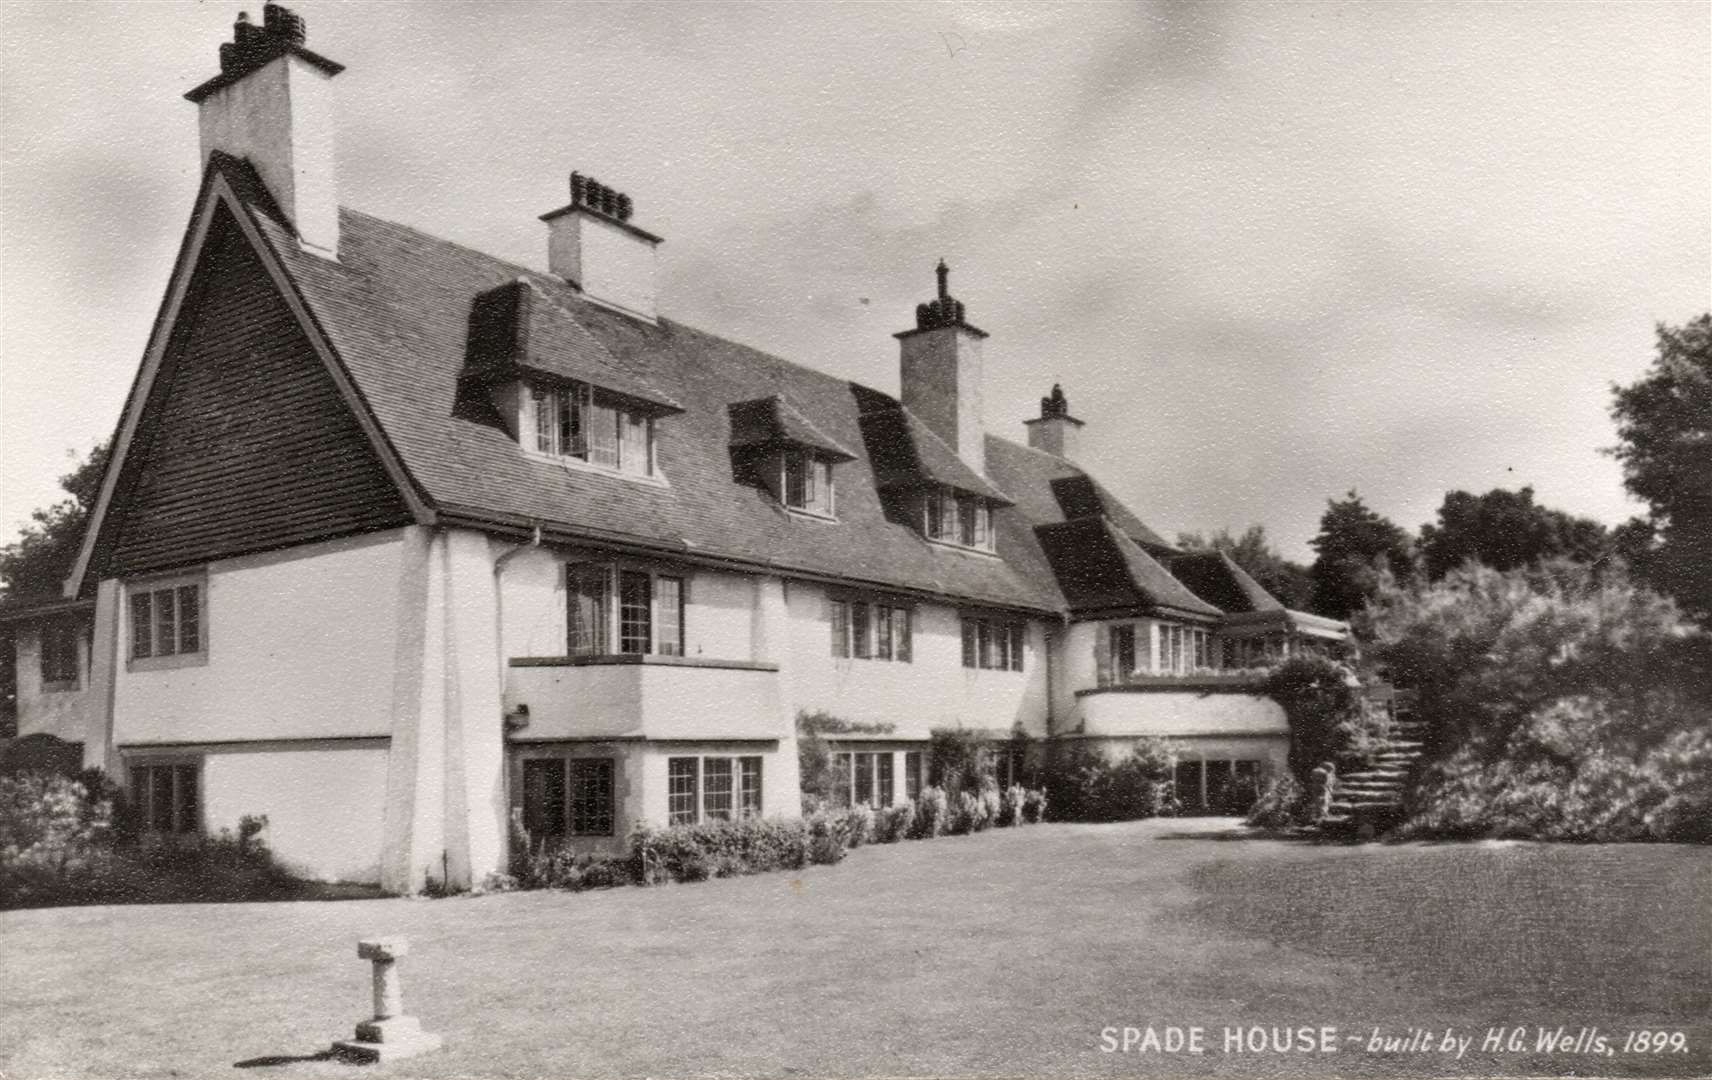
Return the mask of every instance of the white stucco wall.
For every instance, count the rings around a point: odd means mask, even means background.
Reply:
[[[379,879],[387,756],[385,746],[346,748],[209,753],[203,760],[205,827],[211,832],[235,828],[245,814],[266,814],[269,824],[263,836],[276,856],[297,875],[314,880],[378,883]]]
[[[1288,723],[1282,707],[1272,699],[1256,694],[1193,691],[1128,691],[1116,690],[1083,695],[1077,700],[1081,730],[1090,735],[1147,736],[1155,737],[1289,735]]]
[[[74,689],[44,690],[41,675],[41,628],[37,626],[20,626],[15,635],[17,732],[19,736],[46,734],[71,742],[83,742],[87,738],[91,692],[89,642],[81,628],[77,636],[79,678]]]
[[[1008,730],[1019,720],[1034,737],[1046,736],[1047,692],[1046,631],[1043,623],[1029,623],[1023,672],[963,668],[960,611],[947,605],[916,604],[911,663],[832,657],[828,591],[819,585],[791,582],[787,589],[790,624],[790,689],[796,709],[824,710],[846,720],[893,723],[899,736],[925,739],[935,727],[966,727]]]
[[[129,594],[121,598],[119,655],[115,676],[115,741],[120,744],[366,736],[389,735],[400,544],[395,532],[293,548],[281,553],[215,562],[208,567],[206,582],[206,663],[138,671],[128,661]]]
[[[529,740],[627,736],[679,739],[783,737],[790,730],[781,720],[779,675],[775,671],[653,664],[511,667],[507,683],[507,707],[529,706],[529,725],[519,733]]]

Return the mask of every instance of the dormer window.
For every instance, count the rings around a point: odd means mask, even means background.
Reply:
[[[613,396],[580,381],[554,385],[534,384],[530,387],[527,431],[533,449],[542,454],[583,461],[596,467],[643,476],[654,476],[654,432],[652,415],[629,407]]]
[[[782,502],[791,509],[832,518],[835,509],[832,462],[805,450],[786,450],[780,456]]]
[[[984,498],[943,488],[929,490],[924,502],[923,519],[924,536],[937,542],[990,552],[994,550],[991,503]]]

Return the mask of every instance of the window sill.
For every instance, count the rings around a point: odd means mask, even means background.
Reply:
[[[986,548],[972,547],[949,541],[923,536],[927,543],[935,547],[963,554],[991,559],[999,559],[995,550]]]
[[[839,519],[835,515],[823,513],[805,508],[793,507],[787,504],[785,508],[792,517],[799,517],[815,521],[830,523],[837,523]]]
[[[519,446],[525,457],[542,463],[557,466],[571,472],[586,473],[667,489],[671,486],[657,468],[653,474],[641,474],[594,464],[577,458],[546,453],[524,446]]]
[[[779,670],[779,664],[766,662],[670,656],[655,654],[604,654],[581,656],[515,657],[510,659],[509,667],[572,667],[595,666],[630,666],[634,665],[743,670],[774,672]]]
[[[181,668],[206,666],[208,662],[208,654],[206,650],[196,653],[140,658],[133,658],[127,661],[126,668],[127,672],[135,672],[177,669]]]

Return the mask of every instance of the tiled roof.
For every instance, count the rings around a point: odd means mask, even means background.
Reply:
[[[1217,617],[1221,611],[1192,594],[1169,571],[1105,516],[1087,516],[1038,526],[1035,531],[1072,612],[1091,612],[1125,608],[1164,607],[1175,611]]]
[[[1172,574],[1198,596],[1227,613],[1245,613],[1284,610],[1284,606],[1222,551],[1197,551],[1184,553],[1167,559],[1166,563]]]
[[[244,166],[216,159],[258,214],[252,215],[422,496],[443,516],[506,525],[538,524],[556,534],[732,561],[777,572],[829,577],[983,604],[1046,611],[1065,611],[1068,599],[1034,527],[1066,520],[1051,482],[1070,478],[1090,492],[1104,514],[1105,547],[1117,557],[1142,600],[1193,611],[1212,611],[1173,579],[1143,548],[1169,554],[1171,548],[1079,468],[1055,457],[988,435],[984,478],[892,397],[662,318],[645,323],[585,300],[574,285],[349,209],[342,210],[339,261],[303,253]],[[518,338],[471,326],[476,297],[507,289],[533,308],[521,352],[529,365],[599,382],[584,364],[614,368],[635,391],[683,409],[657,423],[657,460],[664,485],[563,466],[523,452],[467,377],[472,332],[483,351],[518,357]],[[838,521],[826,522],[788,513],[751,481],[734,451],[732,404],[781,398],[774,420],[796,438],[814,438],[856,455],[836,468]],[[893,482],[946,483],[1004,503],[994,514],[997,556],[957,551],[925,540],[910,524],[896,519],[881,489]],[[537,310],[559,340],[549,357],[537,346]]]
[[[817,428],[785,398],[776,394],[765,398],[735,403],[728,406],[732,427],[732,446],[757,448],[778,446],[797,447],[818,452],[822,456],[838,461],[854,460],[856,456]]]
[[[521,277],[477,295],[471,304],[466,355],[469,369],[489,378],[504,378],[521,371],[581,381],[666,411],[682,411],[670,397],[618,363],[596,339],[569,312],[548,297],[526,277]]]

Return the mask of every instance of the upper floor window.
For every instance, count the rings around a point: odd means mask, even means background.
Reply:
[[[615,653],[683,656],[685,647],[685,583],[683,578],[639,569],[622,568],[610,563],[580,563],[567,566],[568,655],[577,656],[604,655]]]
[[[929,491],[924,502],[923,521],[924,533],[929,539],[979,550],[993,551],[995,546],[991,507],[988,501],[978,496],[957,493],[948,489],[939,488]]]
[[[43,689],[49,691],[77,689],[80,679],[78,648],[79,631],[74,621],[51,621],[43,625],[41,633],[40,670]]]
[[[1185,674],[1215,668],[1212,635],[1207,629],[1161,622],[1158,626],[1159,638],[1156,671],[1163,674]]]
[[[617,399],[584,383],[574,382],[558,386],[531,385],[529,397],[529,421],[525,430],[533,448],[540,453],[579,460],[606,469],[645,476],[654,476],[654,429],[651,415],[625,406]]]
[[[1136,627],[1132,624],[1123,624],[1110,627],[1110,649],[1113,670],[1120,678],[1136,672]]]
[[[806,451],[792,450],[780,455],[782,475],[780,489],[783,493],[783,501],[788,507],[831,518],[835,511],[832,463]]]
[[[1025,623],[966,617],[962,621],[962,650],[964,667],[997,670],[1022,671],[1024,661]]]
[[[201,582],[174,581],[133,586],[129,593],[130,617],[130,657],[132,661],[179,657],[196,657],[206,652],[203,587]]]
[[[829,606],[831,629],[831,649],[833,657],[869,659],[905,662],[912,662],[912,611],[907,607],[863,600],[833,599]]]

